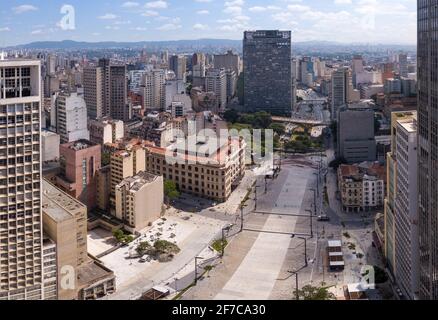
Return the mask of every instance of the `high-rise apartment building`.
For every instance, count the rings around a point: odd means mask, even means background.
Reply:
[[[244,97],[245,111],[250,112],[265,111],[275,115],[292,115],[292,103],[291,42],[291,31],[265,30],[258,31],[248,31],[244,33],[243,48],[244,78]]]
[[[233,70],[236,74],[236,76],[239,76],[241,72],[241,60],[239,55],[234,53],[230,50],[226,52],[228,53],[222,54],[214,55],[214,68],[217,69]]]
[[[206,76],[205,85],[206,92],[214,92],[217,98],[217,104],[218,111],[225,111],[227,104],[227,75],[224,69],[214,69],[208,71]]]
[[[418,296],[419,278],[418,216],[417,187],[417,112],[396,112],[392,114],[392,147],[387,159],[388,176],[387,197],[385,201],[385,254],[389,269],[395,277],[396,282],[406,297],[413,299]]]
[[[349,71],[347,67],[343,67],[338,69],[332,73],[332,82],[331,80],[332,85],[331,96],[331,114],[333,120],[337,119],[337,115],[340,107],[348,103],[348,91],[349,75]]]
[[[9,60],[1,58],[0,63],[0,300],[36,300],[43,299],[43,272],[41,196],[41,157],[40,142],[41,126],[40,122],[41,100],[41,68],[40,61],[28,60]]]
[[[144,109],[148,112],[152,110],[164,110],[165,106],[166,98],[166,77],[165,70],[159,69],[155,69],[151,71],[144,74],[140,91],[143,98],[143,103]]]
[[[84,73],[83,77],[84,85],[84,97],[86,104],[88,117],[92,119],[99,119],[106,115],[106,111],[104,108],[104,76],[102,68],[96,67],[88,67],[84,69]]]
[[[408,57],[406,53],[402,53],[398,55],[398,60],[399,72],[401,77],[408,77]]]
[[[84,94],[88,112],[88,116],[93,119],[99,119],[105,116],[110,116],[115,119],[120,120],[127,121],[131,118],[132,112],[128,105],[127,96],[127,91],[128,87],[126,73],[126,65],[112,65],[109,59],[99,59],[98,66],[88,67],[84,69]]]
[[[67,143],[79,140],[89,140],[90,135],[87,126],[87,108],[82,94],[62,92],[57,95],[54,108],[51,111],[51,124],[54,128],[61,138],[61,143]]]
[[[185,56],[181,55],[174,55],[169,58],[169,69],[173,71],[175,73],[176,77],[177,80],[181,80],[185,81],[186,77],[187,67],[187,60]]]
[[[374,111],[367,109],[346,108],[344,107],[338,112],[338,124],[337,128],[338,132],[338,148],[337,153],[338,157],[342,158],[349,163],[359,163],[365,161],[376,161],[376,145],[374,127]]]
[[[436,62],[438,58],[438,44],[433,38],[438,22],[438,17],[436,13],[436,2],[428,0],[418,0],[418,48],[417,53],[418,77],[418,163],[419,179],[418,183],[419,191],[419,209],[420,273],[420,299],[438,299],[438,185],[438,123],[435,118],[438,107],[438,69]]]

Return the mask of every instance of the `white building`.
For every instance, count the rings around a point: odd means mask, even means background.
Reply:
[[[119,120],[105,119],[100,120],[90,120],[89,125],[90,137],[90,141],[97,144],[104,145],[108,143],[110,144],[115,143],[120,140],[124,138],[124,125],[123,121]]]
[[[165,108],[165,97],[166,99],[165,82],[166,74],[165,70],[159,69],[155,69],[143,75],[143,81],[141,90],[141,94],[143,98],[143,105],[146,112],[152,110],[161,110]]]
[[[141,94],[141,88],[143,81],[143,79],[144,75],[148,72],[145,70],[133,70],[129,72],[129,90],[137,94]]]
[[[395,149],[396,169],[395,183],[396,187],[394,215],[395,237],[395,273],[396,281],[406,297],[413,299],[418,295],[419,289],[419,263],[420,259],[419,252],[418,206],[418,197],[417,168],[418,164],[417,157],[417,116],[416,112],[412,112],[413,116],[396,121],[395,141],[396,145]]]
[[[41,132],[42,155],[42,160],[43,162],[52,161],[57,161],[59,158],[60,154],[59,150],[60,142],[60,136],[54,132],[46,131],[45,130]]]
[[[225,110],[227,103],[227,78],[225,69],[214,69],[207,72],[206,79],[206,85],[205,83],[206,92],[214,92],[217,98],[218,104],[218,110]]]
[[[1,54],[0,59],[0,254],[0,300],[39,300],[44,299],[43,288],[43,245],[41,191],[41,147],[40,143],[41,127],[40,119],[41,111],[41,64],[39,60],[7,59]],[[13,150],[15,156],[8,159],[8,154]]]
[[[76,93],[69,93],[61,92],[55,96],[55,105],[51,112],[51,123],[54,127],[61,138],[61,143],[68,143],[84,139],[88,141],[90,136],[87,127],[87,109],[85,101],[82,94]]]

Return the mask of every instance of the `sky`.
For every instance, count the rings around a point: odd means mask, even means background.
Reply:
[[[0,47],[27,43],[37,41],[58,40],[97,41],[130,41],[179,40],[208,38],[231,39],[242,39],[243,30],[270,29],[293,30],[293,41],[323,40],[350,43],[416,44],[416,0],[229,0],[158,0],[154,1],[96,0],[0,0]]]

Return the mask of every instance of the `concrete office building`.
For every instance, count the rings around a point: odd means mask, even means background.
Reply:
[[[119,120],[113,120],[109,118],[104,118],[100,120],[89,120],[90,142],[95,144],[99,144],[103,146],[108,143],[112,144],[124,138],[124,125],[123,121]]]
[[[84,68],[84,95],[89,117],[92,119],[99,119],[105,116],[110,116],[114,119],[128,121],[132,115],[132,111],[128,104],[127,97],[127,91],[128,87],[126,73],[126,65],[112,65],[109,59],[100,59],[97,66]]]
[[[57,260],[57,256],[56,243],[51,239],[46,235],[48,234],[43,233],[43,278],[44,296],[44,300],[58,300],[58,281]]]
[[[41,133],[42,156],[42,161],[44,162],[51,161],[55,161],[59,160],[59,155],[60,137],[58,134],[49,131],[43,130]]]
[[[244,102],[246,112],[266,111],[274,115],[283,115],[290,116],[292,113],[292,84],[291,61],[291,31],[261,30],[259,31],[248,31],[244,33],[243,47],[244,79]]]
[[[152,146],[146,146],[146,170],[151,173],[161,176],[165,179],[174,181],[181,191],[187,193],[221,202],[226,201],[231,194],[233,185],[237,184],[244,175],[245,169],[245,149],[246,145],[244,139],[231,139],[213,152],[203,152],[202,155],[197,154],[197,150],[178,150],[176,146],[171,146],[166,149]],[[166,160],[166,155],[173,155],[178,158],[180,158],[186,163],[169,164]],[[199,142],[196,146],[200,148],[205,147],[204,143]],[[168,150],[176,150],[175,153]]]
[[[227,100],[228,102],[233,98],[235,97],[237,88],[237,75],[234,70],[230,69],[228,70],[226,70],[226,76],[227,96]]]
[[[349,75],[349,71],[347,67],[343,67],[338,69],[332,73],[331,82],[332,87],[331,92],[331,112],[332,120],[336,120],[338,114],[339,108],[347,104],[348,102],[348,95]]]
[[[43,256],[42,247],[43,243],[41,205],[41,147],[40,143],[41,127],[40,119],[41,109],[41,68],[40,61],[19,59],[5,59],[1,55],[0,60],[0,300],[37,300],[44,299],[43,290]]]
[[[58,300],[72,300],[77,298],[77,284],[74,282],[74,289],[67,289],[61,285],[63,282],[61,278],[65,273],[67,268],[73,267],[74,271],[73,275],[77,274],[77,268],[87,261],[87,209],[85,205],[73,198],[45,180],[43,180],[43,214],[44,232],[57,244],[57,262],[56,260],[58,279]],[[77,281],[75,276],[72,281]]]
[[[217,104],[218,102],[217,109],[219,111],[225,111],[227,104],[227,75],[224,69],[214,69],[208,71],[206,77],[205,82],[205,86],[206,92],[214,92],[217,98]]]
[[[367,109],[361,109],[345,108],[345,107],[340,110],[338,117],[338,145],[337,156],[344,159],[349,163],[359,163],[365,161],[376,161],[376,145],[374,127],[374,111]]]
[[[76,93],[71,93],[61,92],[56,97],[55,102],[55,106],[51,111],[51,125],[55,128],[61,139],[61,143],[67,143],[79,140],[89,140],[90,136],[87,126],[87,109],[83,95]]]
[[[391,188],[388,187],[388,198],[386,204],[385,218],[387,229],[391,232],[387,232],[387,242],[391,248],[390,252],[391,256],[387,256],[389,268],[395,278],[397,284],[407,298],[412,299],[418,298],[419,288],[419,248],[418,217],[418,192],[417,176],[418,172],[417,149],[417,112],[392,113],[392,139],[393,143],[391,151],[388,155],[388,168],[392,169],[388,173],[388,177],[392,184]]]
[[[141,89],[141,94],[143,98],[143,106],[146,112],[154,110],[165,110],[166,92],[166,78],[165,70],[155,69],[151,71],[146,73],[143,77]]]
[[[106,115],[107,113],[104,106],[104,76],[103,69],[98,67],[87,67],[83,69],[84,93],[84,97],[86,104],[87,110],[87,114],[90,119],[99,119]]]
[[[121,183],[116,186],[115,195],[116,193],[116,217],[125,223],[125,227],[132,232],[139,231],[145,228],[151,223],[159,219],[163,211],[164,193],[164,182],[162,176],[157,176],[140,170],[135,176],[124,179]]]
[[[181,55],[174,55],[169,58],[169,69],[173,71],[175,74],[177,80],[181,80],[186,81],[187,65],[187,60],[185,56]]]
[[[120,143],[115,146],[115,151],[112,153],[110,163],[111,169],[110,173],[111,177],[111,183],[110,206],[113,214],[115,215],[116,201],[116,187],[126,178],[134,176],[141,171],[145,171],[146,162],[145,158],[144,141],[137,139],[133,139],[129,141]]]
[[[43,198],[43,211],[44,231],[48,236],[56,245],[57,293],[57,299],[62,300],[87,300],[101,298],[109,293],[113,293],[116,290],[114,273],[97,261],[90,258],[87,253],[87,210],[86,206],[45,180],[44,179],[43,184],[44,193]],[[68,284],[70,285],[66,287],[66,277],[70,276]]]
[[[399,73],[401,77],[408,77],[408,57],[406,53],[402,53],[398,55],[398,57]]]
[[[62,190],[83,203],[87,206],[89,210],[93,209],[96,205],[96,176],[101,166],[101,146],[90,142],[86,140],[80,140],[75,142],[64,144],[60,146],[60,154],[61,174],[56,177],[56,186],[62,189]]]
[[[438,107],[438,93],[436,89],[438,85],[438,67],[435,62],[438,58],[438,44],[434,37],[438,20],[436,13],[436,2],[421,0],[418,4],[418,48],[417,52],[418,70],[418,158],[419,178],[418,182],[419,194],[418,198],[419,204],[419,210],[420,258],[420,299],[438,300],[438,228],[437,224],[438,218],[438,191],[437,187],[438,175],[437,151],[438,147],[438,124],[435,120],[436,111]]]
[[[242,66],[241,60],[239,55],[232,52],[232,50],[230,50],[226,52],[228,53],[222,54],[218,54],[214,55],[214,68],[217,69],[233,70],[238,78],[241,72]]]

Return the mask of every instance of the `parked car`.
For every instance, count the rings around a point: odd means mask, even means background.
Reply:
[[[330,218],[328,216],[324,215],[319,215],[321,216],[318,216],[317,220],[320,221],[330,221]]]

